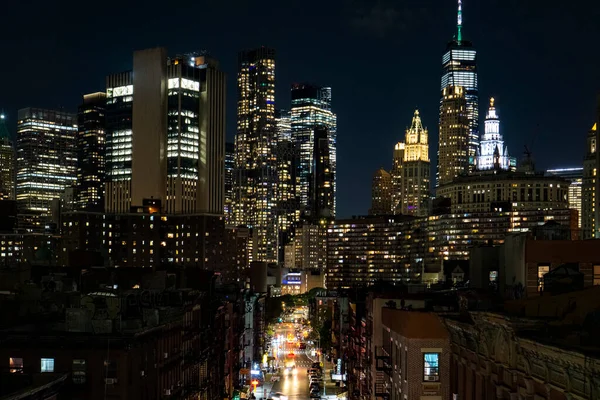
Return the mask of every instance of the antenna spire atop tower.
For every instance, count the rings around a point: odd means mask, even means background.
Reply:
[[[458,0],[458,4],[457,23],[457,41],[459,44],[462,40],[462,0]]]

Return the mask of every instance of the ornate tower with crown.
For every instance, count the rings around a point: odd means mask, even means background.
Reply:
[[[415,110],[411,126],[406,131],[403,163],[402,161],[401,199],[402,205],[401,209],[403,214],[425,216],[428,210],[428,203],[430,192],[430,167],[428,137],[428,131],[423,127],[418,110]]]
[[[503,136],[500,132],[500,121],[496,111],[494,98],[491,98],[489,108],[486,115],[484,133],[481,138],[480,145],[477,156],[477,169],[482,171],[489,170],[509,170],[511,167],[511,159],[508,154],[508,150],[504,144]]]

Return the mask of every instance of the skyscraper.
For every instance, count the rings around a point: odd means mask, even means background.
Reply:
[[[392,179],[390,174],[381,167],[373,174],[371,200],[371,207],[369,211],[369,215],[387,215],[391,214],[392,206]]]
[[[588,133],[586,144],[586,155],[584,161],[582,188],[582,235],[583,239],[600,238],[600,229],[599,224],[600,210],[598,184],[598,180],[597,175],[600,170],[600,152],[596,150],[600,142],[600,131],[595,123]],[[599,111],[599,119],[600,117],[600,109]]]
[[[106,155],[107,174],[106,197],[106,210],[110,212],[129,212],[131,206],[140,206],[144,199],[160,200],[164,211],[171,213],[223,213],[224,206],[225,106],[225,76],[218,68],[218,63],[204,54],[188,54],[168,59],[164,48],[155,48],[134,52],[133,71],[112,75],[107,78],[107,94],[106,127],[107,134]]]
[[[0,200],[14,200],[15,196],[15,150],[8,130],[6,126],[6,122],[5,115],[1,113],[0,118]]]
[[[476,166],[476,161],[475,157],[479,146],[478,82],[477,71],[477,54],[471,42],[462,39],[462,0],[458,0],[457,29],[456,36],[448,44],[446,50],[443,55],[442,64],[440,122],[440,124],[442,119],[444,96],[444,90],[452,86],[459,86],[463,88],[466,104],[465,109],[469,128],[467,132],[459,132],[467,136],[463,139],[458,139],[467,143],[466,164],[460,163],[461,169],[460,173],[469,173],[474,171]]]
[[[394,146],[393,159],[393,165],[390,173],[392,182],[392,196],[391,212],[394,214],[400,214],[402,211],[402,182],[403,166],[405,147],[405,142],[399,142]]]
[[[310,176],[314,176],[312,169],[315,164],[312,159],[315,152],[315,136],[317,129],[326,129],[328,145],[330,168],[333,192],[332,216],[335,216],[336,202],[335,198],[336,188],[336,168],[337,152],[336,148],[337,132],[337,125],[336,116],[331,109],[331,87],[321,87],[308,84],[293,84],[291,90],[292,105],[291,110],[291,119],[292,137],[299,151],[300,163],[300,169],[299,174],[301,203],[304,213],[309,206]]]
[[[410,128],[406,130],[404,156],[402,167],[402,214],[426,216],[427,214],[430,189],[430,167],[428,137],[428,131],[423,127],[418,110],[415,110]]]
[[[313,223],[319,222],[323,223],[334,218],[334,199],[335,195],[334,180],[334,175],[331,158],[329,153],[331,148],[330,144],[329,129],[325,126],[316,126],[314,130],[314,137],[312,161],[311,171],[309,175],[309,182],[308,203],[306,211],[307,220]]]
[[[106,93],[101,92],[83,95],[83,104],[79,106],[78,115],[77,156],[77,208],[82,210],[99,211],[104,210],[105,160],[105,121]]]
[[[574,167],[572,168],[551,169],[546,171],[546,175],[552,175],[562,177],[569,182],[568,194],[569,208],[572,209],[577,210],[578,216],[578,228],[582,229],[582,194],[583,172],[583,167]]]
[[[226,220],[228,224],[232,223],[232,219],[233,191],[234,170],[235,166],[235,145],[231,142],[227,142],[225,146],[225,171],[224,169],[225,176],[224,207],[224,212]]]
[[[469,121],[467,111],[467,105],[464,88],[458,86],[450,86],[443,89],[443,95],[441,107],[439,126],[439,145],[438,156],[437,179],[438,186],[451,182],[456,177],[468,173],[469,169],[469,154],[470,150],[469,137]]]
[[[275,50],[262,47],[254,50],[244,51],[239,54],[238,79],[237,133],[235,139],[235,162],[234,201],[233,212],[235,224],[253,228],[253,261],[277,261],[277,241],[276,224],[272,223],[276,219],[277,184],[275,148],[276,138],[275,101]]]
[[[494,98],[491,98],[489,107],[484,124],[485,124],[485,130],[481,140],[480,147],[477,153],[477,170],[508,170],[512,167],[516,167],[516,162],[513,158],[509,157],[507,148],[504,144],[503,136],[500,131],[500,121],[496,111]]]
[[[76,115],[61,111],[32,108],[18,110],[17,140],[16,197],[22,228],[33,231],[44,230],[49,214],[52,200],[58,199],[67,187],[75,186],[77,181],[77,134]]]

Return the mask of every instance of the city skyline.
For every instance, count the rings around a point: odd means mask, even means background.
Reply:
[[[227,75],[227,134],[230,142],[235,131],[235,57],[240,49],[269,45],[278,50],[277,108],[287,108],[289,103],[288,90],[290,83],[305,81],[331,86],[336,94],[333,106],[338,116],[338,217],[365,213],[370,204],[371,172],[381,165],[390,168],[391,151],[416,106],[420,109],[424,125],[429,126],[432,164],[436,163],[438,89],[441,56],[445,45],[455,33],[456,2],[446,2],[438,9],[426,0],[419,7],[411,5],[395,6],[390,2],[380,2],[373,6],[340,4],[325,5],[321,12],[332,22],[326,27],[318,27],[301,40],[289,40],[288,25],[275,20],[271,29],[259,28],[249,33],[245,22],[228,31],[229,42],[219,38],[219,33],[206,29],[201,38],[182,40],[184,27],[176,29],[177,34],[159,30],[150,34],[140,27],[144,12],[132,19],[130,27],[117,27],[116,33],[121,34],[128,29],[140,29],[140,35],[118,45],[109,39],[116,32],[110,32],[105,43],[94,43],[98,39],[85,38],[74,44],[72,39],[58,49],[56,44],[78,30],[60,28],[47,39],[20,38],[10,41],[6,51],[15,51],[19,46],[28,45],[29,52],[2,69],[5,74],[16,68],[31,79],[21,80],[19,85],[9,82],[1,105],[6,109],[11,133],[15,132],[17,108],[65,106],[66,111],[75,112],[82,94],[102,90],[106,75],[131,68],[131,51],[161,44],[169,48],[170,54],[205,48],[218,59]],[[479,5],[467,0],[463,5],[463,38],[473,42],[478,51],[479,96],[482,100],[494,96],[502,106],[502,121],[506,144],[517,159],[522,157],[523,145],[531,145],[538,169],[583,165],[586,133],[593,123],[597,89],[600,78],[594,71],[598,55],[584,50],[585,46],[577,38],[598,36],[598,27],[588,23],[595,10],[577,11],[565,4],[560,14],[549,7],[540,10],[533,5],[520,5],[508,15],[498,4]],[[363,63],[348,63],[346,53],[361,48],[370,48],[373,54],[369,58],[379,72],[370,79],[349,86],[346,82],[354,82],[357,71],[364,71]],[[32,57],[73,60],[65,64],[49,61],[46,72],[55,76],[56,84],[28,73],[33,66]],[[393,78],[397,66],[389,54],[411,51],[419,61],[418,66],[402,66],[401,79]],[[230,11],[225,18],[225,8],[215,5],[207,8],[208,15],[220,16],[222,21],[241,22],[240,11]],[[286,6],[274,6],[273,13],[280,16],[293,9],[297,19],[306,14],[293,3]],[[507,73],[507,61],[512,57],[522,59],[520,74]],[[568,61],[554,60],[552,50],[567,43]],[[325,34],[328,39],[321,46],[308,46],[309,38]],[[352,43],[335,41],[334,28],[349,35]],[[574,138],[560,147],[554,143],[564,135]],[[554,33],[551,21],[560,21],[564,29]],[[564,79],[548,80],[567,67]],[[65,17],[51,18],[54,10],[47,10],[54,25]],[[359,146],[357,142],[363,137],[375,138]],[[255,14],[253,10],[242,7],[241,13]],[[412,19],[403,20],[402,13],[414,15]],[[377,96],[378,102],[359,101]],[[158,23],[168,16],[152,17]],[[527,43],[517,41],[522,37],[530,38]],[[127,5],[123,14],[134,12]],[[484,112],[480,107],[480,129]],[[562,14],[571,14],[572,18],[562,19]],[[68,22],[65,28],[79,22]]]

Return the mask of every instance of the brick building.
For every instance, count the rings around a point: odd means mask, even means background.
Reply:
[[[449,331],[452,352],[450,386],[451,392],[463,400],[517,399],[540,400],[600,399],[600,354],[597,340],[600,330],[596,311],[600,305],[600,288],[594,287],[585,290],[553,296],[541,296],[507,302],[503,312],[464,312],[453,317],[447,316],[443,319]]]
[[[383,343],[381,347],[376,350],[375,359],[377,374],[375,385],[375,399],[404,400],[443,400],[450,398],[450,351],[448,333],[442,321],[436,314],[425,312],[401,310],[390,308],[382,308],[382,325]]]

